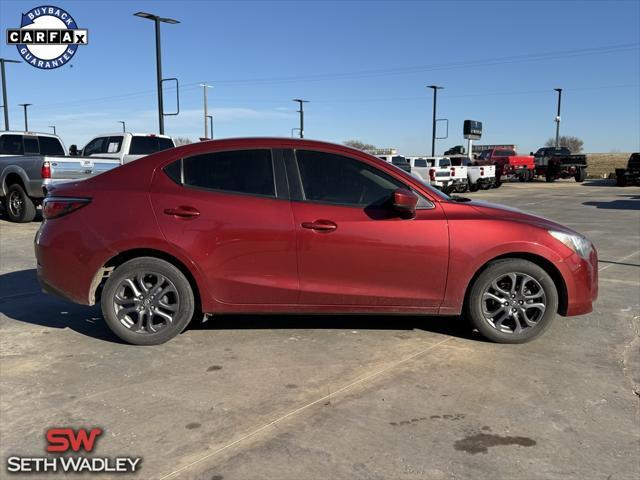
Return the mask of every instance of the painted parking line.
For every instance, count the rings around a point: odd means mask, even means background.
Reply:
[[[639,250],[635,252],[615,260],[615,261],[599,268],[600,272],[619,263],[632,257],[636,255],[640,254],[640,250]]]

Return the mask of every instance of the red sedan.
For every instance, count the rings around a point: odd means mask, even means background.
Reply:
[[[591,243],[580,234],[554,222],[505,207],[443,195],[407,173],[368,154],[342,146],[316,141],[269,138],[251,138],[201,142],[157,153],[82,182],[61,184],[51,191],[43,204],[44,221],[34,240],[40,280],[45,290],[84,305],[101,304],[104,318],[114,333],[127,342],[145,345],[163,343],[180,333],[194,318],[206,313],[361,313],[466,315],[483,336],[500,343],[526,342],[544,331],[557,313],[573,316],[590,312],[597,295],[597,254]]]

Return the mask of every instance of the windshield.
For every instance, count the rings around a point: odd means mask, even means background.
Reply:
[[[173,141],[169,138],[158,137],[136,136],[131,139],[131,145],[129,150],[129,154],[134,155],[147,155],[174,147]]]

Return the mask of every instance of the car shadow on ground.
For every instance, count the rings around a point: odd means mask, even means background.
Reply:
[[[614,179],[588,179],[585,181],[580,185],[591,187],[609,187],[616,186],[616,180]]]
[[[377,330],[421,330],[470,340],[485,341],[477,332],[472,329],[464,318],[452,316],[392,315],[280,315],[273,314],[249,315],[234,314],[229,315],[220,314],[210,317],[206,322],[194,321],[186,330],[222,330],[263,329],[268,330],[281,329],[299,330],[314,329]],[[115,343],[124,343],[109,330],[103,319],[99,306],[89,307],[75,304],[41,292],[34,268],[0,275],[0,312],[6,316],[9,322],[22,322],[55,329],[69,329],[92,338]]]
[[[591,201],[583,202],[583,205],[589,206],[593,206],[597,208],[604,209],[631,210],[640,210],[640,195],[617,195],[621,197],[627,197],[624,199],[620,199],[609,201]]]

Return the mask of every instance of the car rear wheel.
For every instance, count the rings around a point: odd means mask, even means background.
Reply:
[[[548,327],[555,316],[558,306],[558,296],[556,287],[552,279],[546,271],[530,261],[521,259],[506,259],[493,262],[478,276],[471,288],[466,304],[466,314],[473,325],[486,338],[497,343],[523,343],[529,341],[543,333]]]
[[[579,169],[575,176],[575,181],[579,183],[582,183],[586,178],[586,170],[584,169]]]
[[[8,189],[5,205],[7,215],[12,222],[23,223],[31,222],[35,218],[36,212],[36,208],[34,202],[29,198],[21,185],[17,184],[13,184]]]
[[[190,283],[180,270],[168,262],[152,257],[140,257],[124,263],[115,269],[106,282],[101,298],[102,311],[107,325],[120,338],[129,343],[139,345],[155,345],[163,343],[176,336],[184,330],[194,316],[195,308],[195,299]]]

